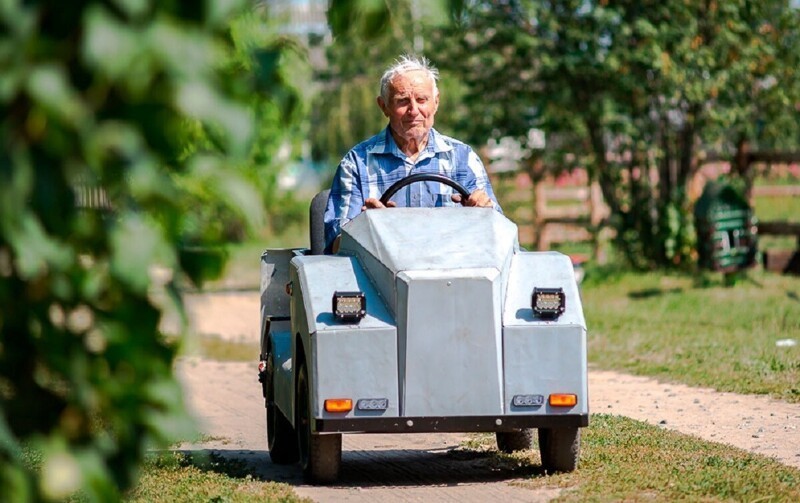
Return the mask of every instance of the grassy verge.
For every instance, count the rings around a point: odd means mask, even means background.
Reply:
[[[800,281],[796,278],[752,270],[747,278],[733,287],[724,287],[718,275],[693,276],[658,273],[641,274],[593,270],[588,273],[586,282],[582,286],[582,298],[589,331],[589,357],[592,364],[602,368],[622,371],[739,393],[766,394],[793,402],[800,402]],[[786,347],[778,341],[792,338],[798,345]]]
[[[721,444],[711,443],[623,417],[599,414],[593,415],[589,427],[582,430],[581,456],[578,470],[568,474],[545,475],[541,471],[537,449],[534,453],[496,454],[499,462],[518,467],[516,471],[527,474],[521,485],[533,488],[563,488],[556,501],[770,501],[800,501],[800,470],[784,466],[774,460]],[[469,449],[491,448],[494,444],[494,435],[479,435],[465,445]]]
[[[194,336],[182,349],[181,356],[196,356],[219,361],[246,362],[252,362],[256,360],[259,353],[259,344],[254,342],[238,341],[227,340],[216,336]]]
[[[243,463],[213,456],[198,458],[179,453],[166,453],[153,456],[146,464],[138,485],[124,500],[132,503],[183,502],[209,502],[248,503],[254,501],[284,502],[289,503],[311,501],[297,496],[290,485],[275,482],[255,480],[250,474],[251,469]]]

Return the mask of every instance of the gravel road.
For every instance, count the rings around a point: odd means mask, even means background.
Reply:
[[[224,456],[248,461],[259,478],[293,484],[298,494],[320,502],[335,501],[462,501],[547,501],[558,495],[559,489],[532,490],[516,486],[514,482],[527,474],[511,468],[494,466],[490,456],[457,447],[467,436],[459,434],[377,435],[345,435],[341,481],[336,486],[316,487],[305,485],[297,468],[272,465],[266,451],[264,408],[259,384],[256,379],[256,363],[220,362],[186,357],[177,363],[177,371],[186,392],[187,403],[198,419],[202,430],[211,440],[185,448],[213,450]],[[740,395],[659,382],[652,379],[590,369],[590,408],[591,412],[622,415],[713,441],[725,443],[777,459],[783,463],[800,468],[800,405],[781,402],[765,397]],[[195,333],[222,337],[231,340],[256,342],[258,338],[258,294],[253,292],[191,295],[186,300]]]

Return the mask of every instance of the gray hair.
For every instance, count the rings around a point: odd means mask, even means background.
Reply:
[[[386,70],[380,80],[380,95],[384,100],[388,100],[388,88],[393,79],[399,75],[413,71],[423,71],[427,73],[433,84],[434,95],[437,91],[437,82],[439,74],[438,69],[434,67],[428,59],[422,56],[408,55],[403,55],[397,59],[395,63]]]

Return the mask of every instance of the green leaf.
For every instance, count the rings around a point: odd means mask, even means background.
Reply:
[[[16,263],[17,271],[23,279],[32,279],[46,272],[49,266],[59,269],[65,268],[73,259],[72,250],[49,236],[44,230],[38,219],[30,213],[17,216],[18,222],[14,228],[7,231],[10,242],[17,258]]]
[[[151,6],[151,0],[113,0],[113,3],[117,6],[130,17],[137,18],[146,13]]]
[[[62,66],[55,64],[46,64],[35,67],[28,76],[27,88],[33,99],[50,112],[74,126],[79,126],[87,117],[88,111],[81,99],[70,86],[66,72]]]
[[[249,2],[242,0],[206,0],[206,9],[208,13],[208,22],[212,25],[221,25],[230,19],[237,13],[244,11]]]
[[[243,107],[222,97],[214,88],[198,81],[194,81],[181,86],[178,91],[177,102],[184,113],[198,119],[207,124],[221,128],[227,142],[227,146],[233,155],[243,155],[249,147],[252,139],[253,132],[252,115]]]
[[[135,64],[138,59],[140,63],[144,51],[142,36],[131,27],[119,22],[103,7],[96,5],[87,10],[84,21],[86,33],[82,49],[83,55],[88,63],[97,67],[101,74],[112,80],[124,78],[134,70],[137,74],[137,81],[142,79],[141,72],[149,72],[148,67],[140,64]]]
[[[114,226],[111,233],[111,244],[112,252],[111,269],[113,274],[124,282],[137,293],[145,294],[149,286],[149,277],[150,269],[159,264],[169,264],[174,263],[170,247],[164,239],[160,229],[149,220],[133,212],[122,216]]]

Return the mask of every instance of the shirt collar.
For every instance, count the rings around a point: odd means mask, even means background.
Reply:
[[[379,134],[376,142],[368,149],[368,153],[373,154],[393,154],[399,157],[405,156],[400,150],[391,134],[388,124],[385,129]],[[424,152],[432,152],[436,154],[454,149],[449,143],[445,141],[444,137],[433,128],[429,132],[429,138]]]

